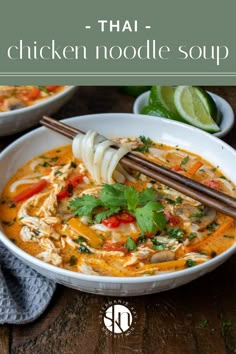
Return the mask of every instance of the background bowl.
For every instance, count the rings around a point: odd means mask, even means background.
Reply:
[[[149,116],[117,113],[119,114],[100,114],[75,117],[64,121],[69,124],[85,131],[93,129],[108,137],[136,136],[145,135],[156,141],[165,143],[173,146],[178,145],[187,150],[198,154],[220,167],[226,176],[236,183],[235,165],[236,159],[236,154],[235,150],[222,141],[207,133],[188,125],[170,120]],[[124,278],[118,277],[87,275],[59,268],[44,262],[28,254],[19,248],[7,238],[1,227],[0,232],[0,239],[11,252],[40,273],[57,282],[69,287],[96,294],[119,296],[130,296],[148,294],[171,289],[189,282],[211,271],[228,259],[236,250],[236,244],[225,252],[207,262],[197,266],[179,271],[146,277],[128,277]],[[0,169],[1,173],[0,186],[0,194],[7,181],[13,173],[30,159],[52,148],[71,143],[68,139],[43,127],[26,134],[16,141],[0,154]]]
[[[219,96],[213,93],[209,92],[208,92],[214,100],[216,104],[218,109],[221,113],[222,119],[221,118],[220,129],[221,129],[219,132],[212,134],[218,137],[222,137],[224,136],[230,131],[234,124],[234,119],[235,119],[233,110],[229,103],[226,100]],[[151,91],[147,91],[137,97],[134,103],[133,108],[133,112],[136,114],[140,114],[141,111],[144,106],[148,105],[149,96]]]
[[[67,87],[59,93],[52,96],[48,98],[42,100],[34,105],[6,112],[0,112],[0,136],[5,136],[13,134],[27,129],[34,126],[39,122],[40,118],[44,115],[50,115],[57,111],[65,103],[70,99],[78,87],[74,86]]]

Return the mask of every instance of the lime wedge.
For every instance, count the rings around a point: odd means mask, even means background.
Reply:
[[[185,122],[204,130],[210,132],[214,133],[219,131],[220,129],[214,120],[210,113],[212,109],[212,102],[209,98],[209,95],[206,95],[206,92],[196,87],[190,86],[179,86],[175,89],[174,98],[174,102],[177,110],[179,114]]]
[[[219,125],[221,121],[221,114],[217,107],[217,106],[214,100],[209,93],[204,90],[198,87],[197,89],[199,90],[205,99],[205,100],[207,103],[206,107],[208,107],[209,111],[210,114],[212,118],[213,118],[217,125]]]
[[[151,89],[151,91],[149,99],[149,104],[151,105],[160,104],[170,111],[175,112],[176,110],[174,102],[174,91],[175,91],[174,87],[170,86],[153,86]]]
[[[150,105],[143,107],[140,113],[143,114],[149,115],[162,117],[174,120],[179,120],[175,113],[171,112],[164,107],[156,104],[157,105],[152,104],[154,105]]]

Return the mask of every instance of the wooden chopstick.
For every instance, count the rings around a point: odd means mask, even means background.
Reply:
[[[194,199],[199,201],[205,205],[213,208],[219,211],[236,218],[236,199],[224,193],[215,190],[208,187],[185,176],[179,174],[164,167],[149,161],[144,158],[133,153],[128,153],[121,160],[124,166],[137,170],[149,177],[162,183]],[[80,130],[58,121],[52,118],[44,116],[40,121],[41,124],[71,139],[72,139],[79,133],[86,134]]]

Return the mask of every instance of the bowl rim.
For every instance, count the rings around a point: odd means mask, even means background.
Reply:
[[[222,129],[218,132],[211,134],[212,135],[218,137],[223,137],[227,134],[228,134],[234,125],[235,121],[235,115],[232,107],[228,101],[226,99],[219,95],[209,91],[206,91],[214,100],[216,104],[219,103],[224,106],[227,111],[227,117],[226,119],[223,115],[220,125],[221,126],[223,120],[227,121],[227,126],[223,129]],[[144,101],[147,98],[150,93],[150,90],[147,90],[136,97],[135,101],[134,101],[132,109],[134,114],[140,114],[139,106],[143,100]],[[156,118],[163,118],[165,117],[160,117],[156,116]],[[185,123],[183,124],[190,125],[186,123]],[[203,131],[205,130],[200,129]]]
[[[188,276],[197,273],[206,273],[209,268],[216,266],[221,263],[235,253],[236,253],[236,244],[233,245],[224,252],[211,259],[206,262],[199,265],[181,270],[168,272],[149,276],[127,277],[118,277],[98,275],[91,275],[73,271],[58,267],[54,265],[45,262],[26,252],[13,243],[4,233],[0,224],[0,240],[9,250],[14,252],[15,255],[26,261],[28,265],[32,267],[32,264],[46,271],[52,272],[62,276],[66,276],[70,278],[75,278],[82,281],[97,282],[101,283],[128,284],[157,282],[163,280],[167,280],[179,278],[183,276]],[[143,115],[138,114],[116,113],[100,113],[98,114],[93,114],[77,116],[61,120],[63,122],[68,123],[72,123],[77,120],[100,118],[107,117],[111,120],[111,116],[123,117],[124,118],[134,117],[134,115],[139,119],[143,120]],[[181,126],[186,130],[195,131],[206,136],[211,140],[216,141],[232,152],[236,156],[236,151],[229,145],[215,136],[189,125],[177,121],[167,120],[164,118],[160,118],[163,124],[167,124]],[[12,150],[17,148],[17,145],[31,137],[40,133],[50,131],[44,127],[40,127],[25,134],[16,140],[0,153],[0,160]],[[145,119],[153,120],[156,117],[146,116]]]
[[[28,113],[31,109],[32,110],[35,108],[39,108],[54,101],[59,99],[68,93],[76,89],[79,86],[74,86],[60,85],[65,87],[63,90],[56,94],[47,98],[41,100],[35,104],[34,104],[30,106],[23,107],[15,110],[4,112],[0,112],[0,120],[3,116],[5,118],[9,116],[15,115],[19,113],[19,114],[27,111]]]

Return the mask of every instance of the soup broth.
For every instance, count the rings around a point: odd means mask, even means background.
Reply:
[[[0,210],[1,220],[6,236],[19,247],[31,255],[56,266],[78,272],[89,274],[128,277],[145,276],[184,269],[207,261],[223,252],[235,243],[236,233],[234,220],[178,192],[135,171],[130,171],[133,177],[132,181],[127,180],[122,184],[97,184],[88,172],[83,162],[74,157],[70,146],[62,146],[36,157],[27,163],[14,174],[5,187],[1,199]],[[225,177],[217,166],[213,166],[199,156],[176,147],[169,146],[142,139],[134,138],[123,138],[118,141],[128,145],[148,159],[230,195],[236,196],[234,185]]]

